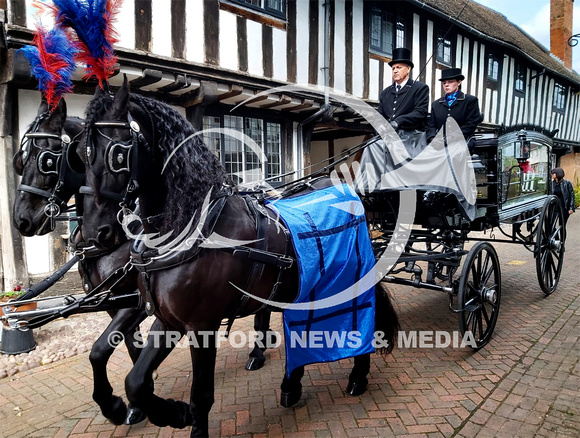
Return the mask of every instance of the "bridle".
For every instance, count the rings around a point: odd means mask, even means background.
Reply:
[[[37,148],[40,152],[37,154],[36,161],[37,168],[41,175],[57,177],[57,181],[52,189],[46,189],[25,184],[20,184],[17,188],[18,191],[32,194],[48,199],[48,203],[44,208],[45,215],[53,222],[60,215],[62,210],[66,211],[68,199],[64,199],[64,191],[66,187],[67,177],[81,175],[70,167],[67,159],[71,145],[77,141],[81,133],[77,134],[73,139],[64,131],[61,135],[50,133],[37,132],[41,123],[48,117],[48,113],[42,113],[35,121],[24,135],[21,142],[19,153],[21,153],[22,167],[24,168],[30,157],[32,147]],[[37,139],[54,140],[59,140],[61,144],[60,148],[56,151],[41,147],[36,142]],[[17,171],[17,174],[22,175],[23,171]]]
[[[122,224],[122,216],[133,213],[139,192],[139,155],[141,147],[149,149],[147,141],[143,135],[139,123],[128,113],[128,122],[108,121],[95,122],[92,127],[86,126],[88,131],[95,127],[97,134],[109,141],[104,151],[104,160],[107,171],[113,174],[129,174],[129,180],[124,190],[120,193],[104,190],[99,190],[99,195],[103,197],[118,203],[120,209],[117,215],[117,220]],[[105,128],[128,129],[131,136],[130,140],[126,141],[116,140],[104,134],[99,128]],[[86,139],[85,154],[87,167],[91,166],[94,162],[96,155],[92,140],[91,132],[87,132]],[[80,187],[80,193],[86,195],[95,195],[94,188],[85,185]]]

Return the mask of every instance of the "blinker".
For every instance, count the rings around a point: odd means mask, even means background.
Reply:
[[[51,151],[44,151],[38,156],[37,163],[39,172],[43,175],[48,176],[53,175],[58,176],[59,165],[62,153],[55,153]]]
[[[129,164],[129,155],[132,148],[132,143],[120,143],[110,142],[106,149],[105,154],[107,160],[107,164],[109,171],[113,173],[130,172]]]

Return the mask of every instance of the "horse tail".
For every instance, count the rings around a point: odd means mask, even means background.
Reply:
[[[400,326],[397,314],[395,310],[388,292],[381,284],[376,284],[375,289],[376,304],[375,313],[375,331],[384,333],[383,344],[385,340],[388,343],[386,347],[377,348],[377,352],[381,354],[387,354],[391,352],[395,344]]]

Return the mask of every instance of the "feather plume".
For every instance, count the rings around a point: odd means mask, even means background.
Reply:
[[[75,58],[76,50],[65,31],[58,26],[48,31],[38,24],[37,29],[33,41],[33,45],[24,47],[19,50],[29,61],[31,65],[31,71],[38,81],[38,89],[45,94],[49,108],[53,109],[63,95],[71,92],[73,87],[71,76],[75,68]]]
[[[80,52],[77,59],[86,65],[86,79],[92,76],[96,77],[101,87],[114,72],[114,67],[117,61],[113,46],[118,40],[118,36],[113,26],[113,22],[121,4],[121,0],[52,0],[58,11],[56,19],[60,23],[73,29],[77,35]]]

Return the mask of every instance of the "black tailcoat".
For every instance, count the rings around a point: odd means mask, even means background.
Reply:
[[[448,117],[453,117],[459,126],[466,140],[473,135],[477,126],[481,121],[481,114],[477,97],[458,91],[456,100],[449,108],[445,96],[438,100],[433,102],[431,106],[431,115],[429,119],[429,128],[427,132],[427,138],[429,139],[435,136],[437,132],[443,125]]]
[[[400,129],[408,130],[417,129],[424,131],[426,126],[427,120],[429,96],[429,89],[427,85],[421,82],[409,79],[403,88],[396,94],[396,83],[384,89],[380,94],[378,112],[389,122],[394,121],[398,124]]]

